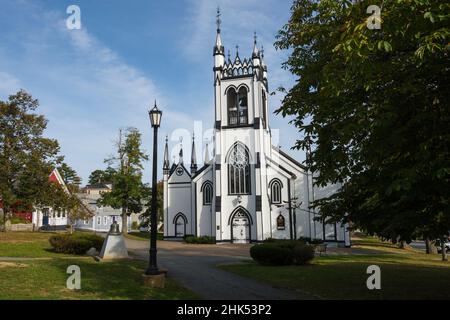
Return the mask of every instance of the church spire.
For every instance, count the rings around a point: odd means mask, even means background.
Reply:
[[[224,47],[222,43],[221,34],[221,22],[220,15],[221,17],[220,9],[218,6],[217,10],[216,21],[217,27],[216,40],[214,48],[214,55],[224,55]]]
[[[192,139],[192,143],[191,160],[191,165],[190,170],[191,168],[191,174],[193,175],[195,174],[197,170],[196,156],[195,141],[195,137],[193,133]]]
[[[259,57],[259,51],[257,45],[257,36],[255,31],[254,33],[254,43],[252,55],[252,59],[258,59]]]
[[[163,167],[163,171],[165,172],[169,170],[170,162],[169,164],[168,147],[168,138],[166,134],[165,145],[164,156]]]

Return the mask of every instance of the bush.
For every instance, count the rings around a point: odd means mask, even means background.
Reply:
[[[213,244],[217,241],[215,241],[215,237],[206,236],[196,237],[192,235],[189,235],[185,237],[184,240],[186,243],[195,244]]]
[[[49,239],[51,245],[55,252],[61,253],[74,254],[84,254],[92,247],[99,251],[101,250],[103,244],[104,238],[95,234],[87,233],[76,233],[72,234],[64,234],[51,236]]]
[[[250,252],[251,257],[257,262],[263,265],[285,265],[292,264],[301,265],[309,263],[314,257],[315,249],[314,251],[314,246],[310,245],[298,240],[271,240],[269,242],[251,247]]]
[[[293,259],[293,263],[297,265],[303,265],[309,263],[314,257],[315,249],[314,251],[314,246],[310,245],[303,244],[299,244],[293,248],[292,253]]]
[[[133,221],[131,225],[131,229],[134,230],[138,230],[139,228],[139,223],[137,221]]]
[[[288,248],[279,246],[272,244],[259,244],[261,245],[256,245],[250,248],[250,254],[253,259],[260,264],[265,265],[287,265],[292,264],[293,260],[293,250]]]

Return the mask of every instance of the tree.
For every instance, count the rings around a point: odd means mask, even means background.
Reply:
[[[67,190],[58,184],[52,183],[50,187],[51,192],[53,196],[51,205],[54,210],[64,210],[67,214],[68,222],[70,226],[70,233],[73,233],[74,227],[77,220],[82,219],[86,219],[91,218],[95,215],[81,200],[77,195],[79,192],[79,185],[75,184],[66,184]]]
[[[48,178],[53,168],[63,160],[58,156],[59,148],[58,142],[53,139],[45,138],[43,134],[47,125],[47,120],[41,115],[34,113],[40,104],[37,100],[22,89],[14,95],[9,96],[8,101],[0,101],[0,198],[3,204],[4,220],[5,224],[13,205],[19,202],[24,206],[36,206],[48,204],[52,202],[51,186]]]
[[[321,218],[330,221],[351,221],[354,226],[395,242],[408,241],[419,236],[433,239],[445,237],[450,229],[450,117],[448,98],[450,78],[449,33],[450,4],[438,1],[420,0],[404,0],[382,1],[381,14],[381,29],[368,29],[367,24],[369,1],[300,0],[293,2],[291,19],[279,32],[275,46],[279,49],[290,49],[290,55],[284,66],[296,76],[297,82],[288,90],[280,88],[286,94],[278,113],[295,117],[292,122],[303,134],[294,147],[312,151],[305,164],[318,175],[314,183],[321,186],[331,183],[341,183],[342,187],[332,196],[315,202],[313,206],[320,207]]]
[[[117,150],[117,155],[104,161],[111,166],[115,166],[112,178],[112,188],[111,192],[103,193],[98,202],[102,205],[110,206],[116,209],[122,209],[122,233],[125,233],[127,229],[127,216],[133,213],[138,213],[142,211],[143,207],[143,202],[145,194],[145,188],[142,182],[143,161],[149,159],[141,149],[141,134],[136,128],[128,128],[126,132],[119,131],[119,139],[116,144]]]
[[[66,185],[73,185],[77,187],[81,186],[81,178],[77,175],[76,171],[72,168],[66,163],[62,162],[57,168],[63,179]]]
[[[111,184],[112,182],[113,175],[115,174],[115,170],[112,167],[108,166],[105,170],[101,170],[99,169],[95,170],[90,174],[89,179],[89,185],[107,184]]]
[[[164,212],[163,204],[164,196],[163,181],[159,181],[157,187],[157,218],[158,224],[162,222],[163,222]],[[146,203],[146,207],[147,209],[142,213],[140,217],[142,220],[141,226],[147,227],[150,223],[151,207],[151,199],[153,195],[151,187],[146,185],[145,187],[146,189],[146,194],[145,198],[150,200]]]

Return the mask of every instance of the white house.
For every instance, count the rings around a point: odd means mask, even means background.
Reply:
[[[68,213],[64,210],[57,210],[47,206],[40,208],[35,208],[32,213],[32,222],[36,229],[44,228],[59,229],[65,229],[69,222],[68,219]],[[61,176],[58,170],[55,168],[50,175],[49,178],[50,181],[60,186],[65,192],[69,192],[64,181]]]
[[[214,142],[211,158],[207,145],[203,165],[198,169],[196,158],[196,147],[193,139],[191,163],[188,170],[183,160],[182,149],[178,162],[170,165],[169,160],[167,138],[165,148],[163,168],[164,194],[164,235],[166,239],[181,238],[187,234],[199,236],[206,235],[215,237],[217,242],[228,242],[241,243],[262,241],[268,238],[293,239],[304,237],[319,239],[344,245],[350,245],[348,232],[343,224],[323,224],[315,220],[316,214],[308,208],[313,200],[334,192],[336,186],[319,189],[312,187],[311,175],[304,166],[272,144],[272,136],[268,114],[268,73],[263,54],[258,48],[255,36],[253,51],[251,57],[242,59],[237,51],[234,60],[225,57],[225,50],[221,38],[220,22],[218,18],[216,42],[213,50],[214,62],[214,93],[215,101]]]

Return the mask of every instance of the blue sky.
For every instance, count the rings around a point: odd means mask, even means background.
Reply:
[[[0,100],[22,88],[40,100],[40,111],[50,121],[45,135],[58,139],[67,162],[80,174],[86,184],[90,171],[105,167],[103,160],[114,152],[113,144],[119,128],[136,127],[143,133],[144,149],[150,151],[152,141],[147,111],[156,99],[163,112],[162,126],[160,132],[160,161],[162,156],[163,138],[167,133],[171,144],[171,156],[177,153],[179,137],[183,136],[185,158],[190,158],[190,135],[195,125],[198,159],[203,159],[203,149],[212,127],[214,114],[213,95],[212,53],[215,37],[215,17],[217,5],[222,9],[222,37],[226,50],[230,49],[233,55],[238,44],[241,58],[252,54],[253,31],[257,32],[259,45],[264,45],[266,62],[269,70],[269,86],[272,91],[281,85],[289,87],[293,82],[292,76],[280,67],[287,53],[276,51],[273,45],[276,33],[288,20],[291,1],[263,0],[222,1],[200,0],[167,1],[119,0],[72,1],[42,0],[0,0]],[[272,114],[270,122],[272,129],[279,129],[279,145],[299,160],[304,160],[303,152],[289,150],[298,136],[297,129],[288,124],[288,120]],[[82,29],[69,31],[66,26],[66,8],[70,5],[80,6]],[[270,111],[276,110],[282,97],[279,93],[270,98]],[[151,163],[145,163],[145,181],[150,181]]]

